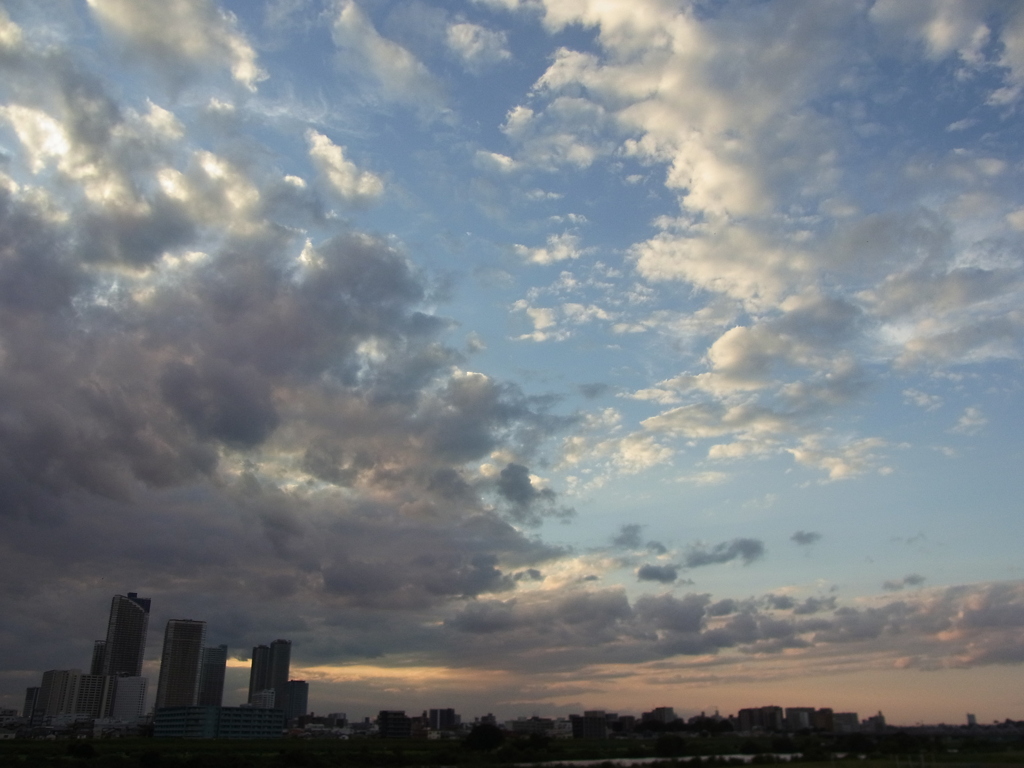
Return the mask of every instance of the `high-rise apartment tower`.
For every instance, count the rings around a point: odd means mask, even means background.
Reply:
[[[261,691],[271,689],[275,691],[275,707],[285,709],[290,668],[291,640],[277,639],[268,646],[262,645],[253,648],[250,676],[249,703],[252,703],[253,697]]]
[[[225,676],[228,645],[217,646],[204,648],[202,653],[198,695],[196,703],[200,706],[222,706],[223,692]]]
[[[95,674],[137,676],[141,675],[147,636],[151,599],[138,597],[137,593],[130,592],[126,595],[115,595],[112,600],[106,639],[96,643],[91,671]]]
[[[205,639],[206,622],[186,619],[173,619],[168,621],[165,633],[157,691],[155,708],[179,706],[192,706],[196,704],[202,656]]]
[[[253,648],[251,659],[249,689],[247,703],[252,704],[255,696],[270,688],[268,675],[269,671],[269,647],[265,645],[260,645]]]

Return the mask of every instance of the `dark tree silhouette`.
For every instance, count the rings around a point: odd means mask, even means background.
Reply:
[[[481,751],[488,751],[496,749],[504,742],[504,735],[498,727],[492,724],[486,723],[482,723],[474,726],[463,742],[465,747],[469,749]]]

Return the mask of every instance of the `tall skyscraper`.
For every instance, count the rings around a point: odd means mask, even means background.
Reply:
[[[253,648],[251,660],[249,688],[247,703],[252,704],[255,696],[271,687],[269,683],[269,660],[270,648],[265,645],[260,645]]]
[[[100,650],[98,641],[93,654],[93,674],[141,676],[147,634],[151,600],[147,598],[139,598],[137,593],[129,592],[127,596],[115,595],[112,600],[106,638]],[[102,653],[102,663],[98,664],[97,653]]]
[[[207,647],[203,649],[197,702],[198,706],[222,706],[223,692],[225,676],[227,655],[227,644],[213,647]]]
[[[284,709],[286,705],[287,687],[290,670],[290,662],[291,640],[277,639],[268,646],[262,645],[253,648],[250,676],[249,697],[248,701],[252,704],[253,696],[264,690],[271,689],[275,691],[275,707]]]
[[[277,639],[270,644],[269,665],[269,686],[275,691],[276,701],[276,708],[286,709],[287,705],[287,686],[290,674],[290,662],[291,640]]]
[[[196,705],[202,653],[204,647],[206,626],[206,622],[186,619],[173,619],[168,621],[165,632],[157,690],[155,708],[178,706],[191,706]]]

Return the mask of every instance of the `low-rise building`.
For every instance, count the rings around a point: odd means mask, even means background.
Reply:
[[[604,711],[585,711],[583,715],[569,715],[572,726],[573,738],[580,739],[606,739],[608,735],[608,720]]]
[[[404,739],[411,738],[412,732],[412,719],[406,716],[404,710],[400,711],[396,710],[383,710],[379,712],[377,720],[378,730],[380,737],[392,739]]]
[[[794,732],[802,730],[809,730],[814,728],[814,723],[815,707],[787,707],[785,710],[785,724],[788,731]]]
[[[254,739],[279,738],[282,734],[285,724],[284,710],[250,707],[183,706],[162,708],[156,711],[154,719],[154,738]]]
[[[461,722],[461,718],[453,708],[433,708],[429,710],[429,729],[436,731],[453,731],[457,729]]]
[[[773,705],[754,708],[746,708],[738,711],[738,729],[742,732],[752,732],[756,731],[767,732],[778,732],[784,730],[784,711],[782,707]]]
[[[642,713],[641,718],[641,722],[655,722],[663,724],[674,722],[677,718],[673,707],[660,706],[655,708],[651,711]]]
[[[833,721],[833,728],[836,733],[854,733],[860,731],[860,723],[857,712],[849,712],[847,713],[834,713],[832,717]]]

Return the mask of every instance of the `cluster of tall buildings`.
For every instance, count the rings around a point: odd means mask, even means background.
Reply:
[[[44,672],[40,686],[27,688],[23,716],[33,724],[64,717],[108,718],[126,722],[135,722],[145,715],[148,681],[142,674],[149,623],[151,600],[130,592],[126,595],[115,595],[112,600],[105,639],[95,641],[89,673],[83,673],[81,669],[57,669]],[[228,651],[227,645],[206,646],[206,622],[192,619],[170,619],[165,629],[154,707],[154,711],[186,707],[222,708]],[[253,649],[247,708],[283,710],[286,720],[306,714],[309,686],[303,681],[289,680],[291,641],[280,639]]]
[[[253,648],[251,660],[248,702],[251,707],[283,710],[288,721],[306,714],[308,702],[308,683],[300,680],[290,680],[290,664],[291,644],[289,640],[278,639],[268,645],[260,645]]]
[[[60,716],[88,716],[96,718],[114,718],[127,721],[139,719],[144,713],[148,681],[142,674],[151,603],[149,598],[141,598],[135,593],[113,596],[105,639],[94,642],[90,671],[86,675],[79,668],[45,671],[40,686],[27,688],[23,716],[33,723]]]

